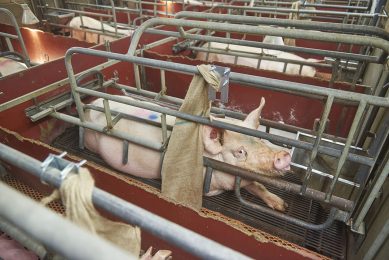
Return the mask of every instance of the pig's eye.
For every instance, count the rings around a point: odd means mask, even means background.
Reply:
[[[238,160],[242,161],[246,160],[247,156],[247,153],[245,149],[243,148],[245,147],[241,147],[239,148],[233,152],[234,158],[235,156]]]

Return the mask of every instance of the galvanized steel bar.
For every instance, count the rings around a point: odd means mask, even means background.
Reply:
[[[99,207],[129,223],[135,225],[164,240],[200,258],[209,259],[250,259],[244,255],[176,224],[160,217],[110,194],[98,188],[94,188],[92,195],[93,203]],[[5,161],[21,169],[30,173],[44,181],[58,188],[61,183],[60,170],[50,167],[43,175],[41,167],[41,162],[37,160],[3,144],[0,144],[0,159]],[[105,259],[118,259],[115,255],[105,256]],[[23,222],[30,213],[21,214]],[[83,242],[76,246],[85,247],[85,244],[91,244],[88,242]],[[91,256],[84,259],[99,259]],[[52,225],[47,225],[52,233]],[[61,236],[62,232],[53,232]],[[64,255],[73,260],[74,258],[67,255]],[[0,202],[4,197],[0,196]],[[37,226],[38,230],[42,228]],[[68,251],[72,251],[71,247]]]
[[[240,202],[244,205],[255,209],[266,214],[286,221],[290,223],[307,229],[314,230],[322,230],[327,228],[331,226],[334,221],[340,217],[344,217],[344,215],[339,214],[337,209],[332,208],[329,215],[327,219],[324,223],[320,224],[314,224],[289,216],[285,214],[269,208],[247,201],[243,199],[240,193],[240,188],[241,178],[236,176],[235,181],[235,188],[234,186],[235,193]]]
[[[158,25],[167,25],[181,27],[193,27],[210,30],[215,30],[236,32],[252,34],[271,35],[292,38],[300,38],[309,40],[346,43],[350,44],[367,45],[373,46],[381,49],[388,53],[389,53],[389,45],[387,41],[382,39],[367,36],[353,35],[334,33],[325,33],[313,31],[308,31],[297,29],[275,28],[271,28],[267,26],[241,26],[234,24],[211,22],[175,19],[171,19],[153,18],[143,23],[134,33],[128,53],[134,55],[136,49],[138,45],[141,36],[145,31],[148,28]],[[261,47],[280,50],[300,52],[298,51],[303,51],[303,47],[278,46],[266,45],[262,43],[252,42],[246,41],[250,44],[246,46]],[[219,37],[210,38],[206,36],[194,35],[185,33],[185,38],[198,39],[210,39],[207,41],[215,41],[229,43],[239,43],[239,40],[227,39]],[[340,53],[346,57],[352,57],[355,59],[360,56],[356,54],[348,56],[346,54]],[[308,52],[310,50],[304,50],[304,52]],[[322,53],[332,53],[322,51]]]
[[[0,112],[2,112],[6,110],[16,106],[24,102],[28,101],[52,91],[64,86],[69,83],[69,78],[64,78],[64,79],[57,81],[46,86],[36,90],[28,93],[24,95],[11,100],[4,103],[0,104]],[[111,60],[109,61],[101,64],[91,68],[85,70],[75,75],[77,77],[82,75],[85,73],[90,72],[94,70],[100,70],[108,67],[117,63],[119,62],[115,60]]]
[[[199,123],[229,130],[264,139],[277,143],[281,143],[308,150],[312,150],[314,146],[310,143],[296,140],[280,136],[273,135],[252,129],[246,128],[232,124],[228,124],[220,121],[214,120],[212,122],[207,118],[191,115],[167,108],[149,104],[134,100],[130,100],[121,96],[112,95],[92,90],[80,88],[76,88],[76,91],[93,96],[107,99],[125,104],[142,108],[153,111],[170,115],[191,121]],[[101,126],[91,122],[82,122],[77,118],[56,112],[52,112],[51,116],[68,122],[74,124],[89,128],[101,132],[105,132],[103,126]],[[106,133],[110,135],[125,139],[143,146],[160,151],[162,147],[157,144],[148,142],[143,142],[143,140],[135,139],[126,133],[121,132],[114,129]],[[362,164],[371,165],[373,162],[371,158],[354,154],[348,154],[347,158],[351,161],[358,162]],[[342,154],[339,150],[332,148],[323,146],[319,146],[318,151],[324,154],[338,157]]]
[[[327,120],[333,104],[334,98],[330,95],[327,100],[325,106],[320,122],[319,130],[315,139],[315,140],[312,151],[311,152],[308,166],[303,182],[301,190],[301,193],[304,194],[306,190],[308,183],[309,179],[310,179],[313,167],[313,163],[316,158],[317,155],[320,142],[326,126]]]
[[[276,12],[285,13],[285,15],[289,13],[312,14],[316,14],[331,15],[338,16],[363,17],[367,17],[372,18],[376,16],[381,17],[387,17],[386,15],[382,14],[361,13],[351,12],[332,11],[318,10],[312,10],[300,9],[298,10],[285,8],[273,7],[255,7],[243,6],[229,5],[225,5],[221,4],[221,5],[214,6],[214,9],[232,9],[250,11],[250,13],[255,12]]]
[[[275,178],[263,175],[259,173],[254,173],[239,167],[235,166],[219,161],[206,157],[205,156],[203,160],[205,168],[207,167],[234,175],[234,176],[238,176],[244,179],[254,181],[277,188],[278,189],[295,194],[300,194],[301,186],[297,184],[286,181],[279,178]],[[343,211],[351,212],[354,206],[354,202],[334,195],[328,203],[329,204]],[[325,193],[311,188],[307,188],[304,197],[315,200],[316,201],[325,202]]]
[[[0,217],[0,230],[7,234],[9,236],[13,239],[18,242],[25,247],[36,254],[40,259],[47,259],[44,257],[47,257],[48,253],[44,246],[40,243],[27,235],[18,228],[13,225],[7,221],[2,217]]]
[[[389,40],[389,33],[382,29],[378,27],[372,26],[366,26],[347,24],[334,23],[298,20],[284,19],[275,19],[263,17],[246,16],[238,15],[231,15],[212,13],[203,13],[195,12],[184,11],[178,12],[175,16],[176,19],[185,18],[208,19],[213,20],[224,21],[249,24],[251,23],[257,25],[273,25],[287,27],[293,27],[302,29],[326,31],[345,33],[361,34],[381,37],[386,40]]]
[[[17,22],[15,17],[12,12],[7,9],[3,8],[0,8],[0,13],[4,13],[9,18],[11,22],[11,26],[13,26],[15,30],[16,34],[16,38],[12,37],[13,39],[17,39],[19,41],[22,52],[26,62],[26,66],[29,67],[31,67],[31,63],[29,55],[24,42],[23,37],[20,31],[20,29]],[[10,35],[9,36],[5,36],[9,34],[4,33],[1,33],[1,35],[7,37],[6,39],[9,38],[11,38]]]
[[[379,169],[378,168],[377,173],[374,178],[371,187],[372,188],[368,190],[366,194],[360,209],[358,213],[355,217],[355,221],[352,223],[353,227],[354,230],[358,230],[359,227],[363,221],[367,214],[370,208],[377,196],[381,189],[383,184],[387,178],[389,174],[389,152],[387,151],[386,150],[386,155],[384,160],[382,162]]]
[[[81,119],[62,113],[57,112],[53,111],[54,112],[49,115],[53,117],[70,123],[76,125],[96,131],[103,133],[107,135],[115,137],[126,140],[144,147],[147,147],[154,150],[158,151],[162,151],[162,147],[160,144],[151,142],[146,140],[137,138],[126,133],[115,129],[109,129],[107,132],[106,126],[100,125],[87,121],[81,121]]]
[[[364,100],[361,100],[356,113],[354,117],[354,120],[349,131],[347,139],[341,155],[339,159],[337,167],[333,180],[332,180],[328,191],[326,195],[326,200],[330,199],[334,190],[336,183],[340,175],[340,173],[346,160],[347,155],[348,153],[356,131],[363,114],[367,104]]]
[[[11,188],[0,181],[0,216],[19,228],[32,237],[41,242],[50,249],[56,252],[67,259],[133,259],[137,259],[139,256],[133,256],[103,239],[79,227],[73,223],[22,194]],[[5,150],[4,146],[1,143],[1,154],[10,149]],[[40,170],[40,163],[36,167]]]
[[[246,74],[230,72],[230,81],[242,83],[251,86],[256,86],[262,89],[270,89],[278,91],[289,91],[295,94],[302,92],[316,95],[325,96],[332,95],[336,99],[345,100],[358,103],[360,100],[364,100],[368,104],[385,107],[389,107],[389,97],[385,98],[381,97],[376,97],[364,94],[356,93],[335,89],[330,89],[307,84],[297,83],[250,75],[248,78]],[[171,71],[175,71],[190,74],[198,74],[197,66],[176,63],[167,61],[152,59],[102,51],[76,47],[72,47],[67,52],[65,56],[66,67],[70,70],[68,72],[69,78],[74,75],[71,63],[71,56],[76,53],[84,54],[130,62],[135,64],[139,64]],[[70,81],[72,88],[76,87],[75,82]]]
[[[230,80],[234,82],[241,82],[245,84],[263,85],[274,90],[284,89],[288,89],[317,94],[325,96],[332,95],[336,98],[357,101],[362,99],[371,104],[385,107],[389,106],[388,98],[375,97],[367,95],[332,89],[321,88],[316,86],[308,87],[309,85],[287,82],[254,76],[248,77],[244,74],[234,73],[230,73]],[[70,60],[73,53],[81,53],[127,61],[154,67],[194,74],[199,73],[195,66],[180,64],[164,61],[158,61],[150,59],[100,51],[81,48],[70,48],[65,56],[68,62],[66,66],[71,68]],[[305,149],[312,149],[312,144],[305,143],[279,136],[273,136],[257,131],[236,126],[237,125],[226,124],[225,128],[229,130],[236,131],[280,143],[284,143]],[[94,95],[100,97],[105,97],[123,103],[137,106],[156,111],[162,110],[165,108],[157,108],[154,106],[147,108],[145,104],[137,103],[131,103],[132,101],[106,94],[84,89],[77,88],[75,82],[71,84],[73,92],[78,96],[78,92]],[[369,165],[372,163],[371,159],[351,153],[347,158]],[[321,146],[318,151],[333,156],[340,156],[339,150]],[[189,118],[189,115],[184,116],[171,111],[164,110],[162,113],[166,113],[183,118]],[[209,120],[199,117],[197,122],[210,125]],[[81,101],[80,102],[80,107],[76,104],[78,109],[83,111]],[[215,126],[223,123],[221,122],[214,122]],[[295,84],[299,87],[294,88]],[[71,70],[69,75],[71,76]]]

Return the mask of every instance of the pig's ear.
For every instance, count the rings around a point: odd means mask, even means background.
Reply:
[[[244,121],[244,125],[249,128],[256,129],[258,128],[260,123],[259,121],[261,114],[262,108],[263,108],[265,104],[265,100],[263,96],[261,99],[261,101],[259,107],[251,112],[249,114]]]
[[[203,131],[202,129],[204,147],[207,152],[213,155],[215,155],[221,152],[222,150],[221,137],[222,133],[220,129],[205,125],[203,125]]]

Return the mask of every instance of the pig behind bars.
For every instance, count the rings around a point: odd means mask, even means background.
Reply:
[[[202,132],[205,156],[250,170],[262,174],[274,177],[281,176],[290,169],[291,156],[289,152],[272,148],[263,140],[223,129],[218,129],[203,125]],[[134,144],[130,143],[128,150],[128,163],[122,164],[122,158],[123,144],[121,140],[90,130],[86,130],[84,138],[85,146],[90,150],[100,155],[109,165],[118,170],[139,177],[156,179],[161,178],[160,172],[161,156],[159,152]],[[161,128],[137,121],[122,119],[114,125],[114,129],[125,132],[136,138],[156,143],[162,143]],[[241,186],[254,195],[261,198],[270,208],[282,211],[286,210],[287,204],[276,195],[271,193],[260,183],[243,180]],[[214,171],[208,196],[216,195],[226,190],[233,190],[235,177],[219,171]],[[161,122],[159,113],[111,101],[109,105],[112,110],[159,122]],[[253,129],[258,129],[261,111],[265,103],[264,97],[262,98],[260,106],[249,114],[244,121],[230,118],[214,119]],[[105,114],[94,110],[86,110],[86,120],[105,126],[106,122]],[[98,99],[91,103],[96,106],[103,107],[103,99]],[[167,125],[174,125],[175,117],[167,116]]]
[[[259,55],[266,55],[280,59],[284,59],[317,63],[322,62],[322,61],[314,59],[306,59],[294,54],[276,50],[265,49],[253,47],[230,44],[227,44],[215,42],[209,42],[211,43],[206,43],[201,47],[222,50],[244,52]],[[321,73],[316,70],[314,66],[302,65],[301,73],[299,64],[288,63],[285,70],[285,74],[296,75],[300,75],[308,77],[317,77],[329,80],[330,78],[329,74]],[[207,52],[198,52],[196,59],[211,62],[218,62],[234,64],[235,62],[235,56],[215,53],[209,53],[207,58]],[[281,61],[276,61],[261,59],[259,69],[275,71],[280,72],[284,72],[285,63]],[[238,57],[235,64],[256,68],[258,67],[258,58]],[[282,37],[274,36],[265,36],[263,42],[275,45],[284,45]]]
[[[69,27],[73,28],[72,35],[73,38],[83,41],[100,44],[105,42],[103,41],[112,41],[118,39],[112,36],[104,35],[100,35],[96,33],[83,31],[82,28],[85,27],[86,29],[95,30],[96,32],[105,31],[103,32],[115,33],[115,28],[107,24],[101,22],[93,18],[85,16],[80,16],[72,18],[68,25]],[[118,28],[117,33],[123,37],[132,35],[133,30],[129,29],[120,29]]]

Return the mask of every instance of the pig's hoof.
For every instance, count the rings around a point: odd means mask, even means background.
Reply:
[[[287,209],[288,206],[286,202],[285,203],[283,199],[274,194],[268,194],[264,199],[265,202],[270,208],[283,212]]]

